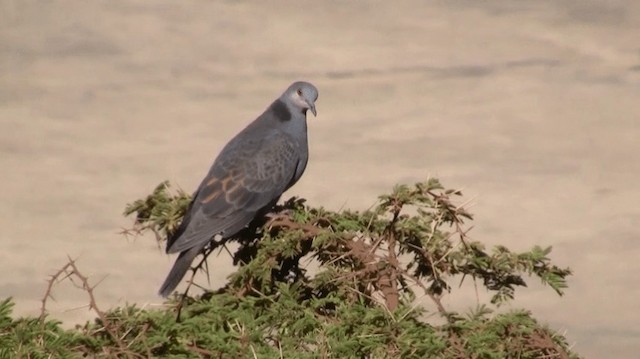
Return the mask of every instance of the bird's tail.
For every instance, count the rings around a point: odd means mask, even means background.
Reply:
[[[199,247],[195,247],[180,253],[158,293],[163,297],[168,297],[175,289],[183,278],[190,267],[192,262],[201,250]]]

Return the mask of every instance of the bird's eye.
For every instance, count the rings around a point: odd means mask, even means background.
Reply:
[[[302,94],[302,90],[300,89],[299,90],[298,88],[297,93],[300,97]]]

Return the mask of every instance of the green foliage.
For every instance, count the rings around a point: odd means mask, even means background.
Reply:
[[[136,200],[132,203],[127,205],[124,212],[125,217],[135,213],[135,224],[132,230],[125,231],[125,234],[132,234],[137,235],[142,233],[147,230],[151,230],[159,241],[166,239],[167,234],[176,230],[188,207],[191,197],[185,192],[179,189],[175,195],[169,192],[169,185],[168,181],[164,181],[157,186],[150,195],[143,199]]]
[[[524,253],[515,253],[502,246],[486,249],[481,243],[469,240],[465,223],[473,218],[463,206],[453,203],[461,195],[460,191],[444,189],[436,179],[411,186],[397,186],[390,194],[381,196],[377,205],[366,211],[333,211],[306,206],[304,200],[292,198],[234,238],[241,245],[233,255],[233,262],[239,265],[224,288],[195,297],[175,295],[164,310],[143,310],[132,305],[102,313],[91,299],[99,319],[76,330],[63,331],[57,322],[43,318],[11,320],[10,315],[12,304],[8,299],[0,304],[0,355],[33,357],[56,356],[126,357],[309,358],[578,358],[569,349],[565,339],[537,322],[528,312],[520,310],[497,314],[490,308],[512,300],[518,287],[526,286],[525,278],[536,277],[561,296],[571,271],[553,265],[548,257],[552,249],[536,247]],[[134,228],[127,233],[141,233],[151,230],[161,242],[176,228],[189,203],[189,196],[182,192],[172,195],[164,182],[147,197],[127,206],[125,215],[136,214]],[[482,304],[466,315],[446,310],[440,301],[462,280],[474,280],[493,295],[490,303]],[[317,271],[307,270],[305,264],[313,260],[319,264]],[[225,242],[211,242],[206,255]]]
[[[80,336],[79,333],[71,332],[67,332],[62,329],[58,321],[50,320],[41,320],[38,318],[24,318],[12,319],[11,315],[14,305],[10,298],[8,298],[0,302],[0,358],[10,358],[21,357],[36,358],[67,357],[71,355],[74,351],[75,344]]]

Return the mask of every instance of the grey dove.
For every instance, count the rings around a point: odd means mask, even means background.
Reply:
[[[168,239],[166,251],[170,253],[180,253],[159,291],[160,296],[166,297],[172,293],[189,269],[194,258],[203,251],[212,238],[218,235],[223,239],[232,237],[252,222],[255,217],[274,206],[282,194],[299,180],[305,170],[308,159],[308,147],[306,114],[309,109],[316,116],[315,103],[318,97],[318,92],[315,86],[306,82],[295,82],[256,119],[234,137],[222,150],[196,191],[178,229]]]

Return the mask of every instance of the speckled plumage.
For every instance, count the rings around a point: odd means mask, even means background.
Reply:
[[[209,172],[195,192],[189,208],[176,232],[167,241],[167,253],[180,253],[159,292],[165,298],[175,289],[190,267],[193,260],[205,247],[214,236],[220,235],[224,238],[231,237],[247,226],[259,212],[271,208],[285,191],[299,180],[307,166],[308,152],[306,115],[308,109],[315,115],[315,102],[318,96],[317,88],[307,82],[295,82],[254,121],[232,139],[223,149],[214,162]]]

